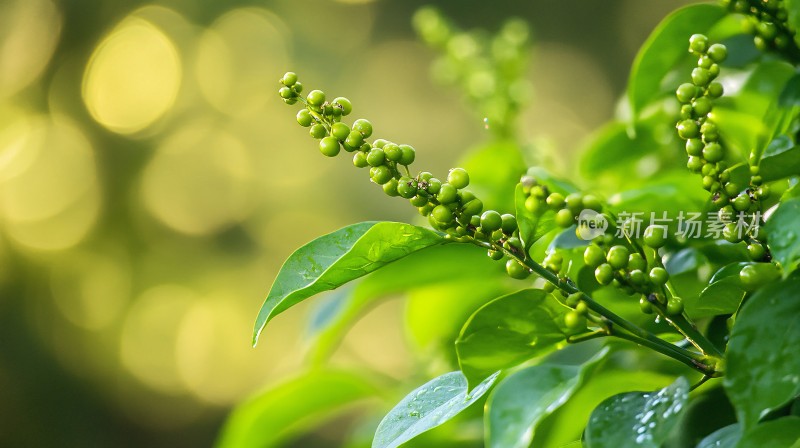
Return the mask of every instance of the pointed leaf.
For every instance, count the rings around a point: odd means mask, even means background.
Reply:
[[[486,446],[494,448],[526,448],[530,446],[537,424],[545,417],[550,414],[568,400],[583,381],[584,375],[603,359],[608,350],[604,349],[583,365],[573,365],[546,363],[529,367],[514,373],[500,382],[488,400],[485,415],[486,437]]]
[[[473,404],[489,390],[497,378],[499,371],[493,374],[468,393],[466,379],[460,371],[448,373],[434,379],[410,393],[387,414],[378,426],[372,446],[374,448],[395,448],[421,434],[446,422]]]
[[[718,270],[712,277],[709,283],[697,297],[688,297],[685,303],[686,311],[691,317],[697,318],[714,316],[724,314],[732,314],[738,309],[746,293],[744,288],[739,278],[739,273],[743,267],[750,263],[732,263]]]
[[[655,392],[629,392],[614,396],[600,404],[592,413],[585,432],[585,440],[587,448],[611,448],[635,446],[640,447],[659,448],[667,438],[671,429],[677,424],[688,399],[689,383],[685,378],[681,377],[670,386]]]
[[[427,229],[408,224],[392,222],[363,222],[346,227],[312,241],[294,252],[283,265],[260,311],[255,324],[253,343],[255,344],[266,323],[276,315],[319,292],[332,290],[419,250],[439,244],[445,241],[439,234]]]
[[[741,425],[737,423],[723,427],[707,436],[698,444],[696,448],[735,448],[739,442],[741,435]]]
[[[692,34],[706,32],[725,15],[725,11],[722,7],[712,4],[696,4],[679,9],[671,14],[660,23],[648,38],[641,48],[634,61],[628,85],[628,95],[634,118],[639,116],[644,107],[665,91],[661,86],[664,77],[676,63],[687,56],[688,40]]]
[[[800,445],[800,417],[794,416],[788,416],[760,424],[742,437],[738,446],[744,448],[754,447],[763,448],[793,448]]]
[[[492,373],[503,368],[512,367],[536,356],[542,355],[566,343],[567,332],[564,326],[564,315],[571,310],[558,302],[552,295],[536,289],[526,289],[493,300],[476,311],[465,324],[456,343],[456,348],[461,368],[471,385],[478,383]]]
[[[228,417],[216,446],[220,448],[235,447],[277,446],[288,438],[313,426],[333,414],[344,406],[359,400],[378,394],[378,390],[364,377],[348,372],[326,370],[307,373],[263,392],[239,404]]]
[[[773,257],[780,262],[784,270],[784,275],[787,276],[800,264],[800,198],[793,198],[780,204],[780,205],[767,222],[766,229],[770,236],[770,247]]]
[[[743,306],[732,329],[727,350],[727,366],[723,384],[730,399],[737,411],[738,419],[747,432],[754,427],[761,418],[771,411],[782,406],[800,393],[800,359],[797,355],[797,350],[800,345],[800,278],[796,277],[770,284],[756,292]]]

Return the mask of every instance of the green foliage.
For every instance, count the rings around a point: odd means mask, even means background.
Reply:
[[[799,436],[796,416],[789,416],[800,391],[796,350],[800,342],[800,283],[797,270],[800,259],[800,156],[796,144],[800,127],[797,70],[800,52],[794,42],[797,2],[737,0],[684,7],[665,18],[642,47],[631,71],[627,93],[629,109],[593,136],[576,163],[583,177],[566,182],[542,166],[525,167],[527,145],[518,134],[516,121],[524,100],[527,27],[511,19],[496,35],[461,31],[434,9],[424,8],[413,19],[424,41],[441,53],[436,72],[446,83],[460,87],[473,108],[489,119],[490,139],[444,176],[411,169],[415,148],[372,136],[379,131],[363,118],[349,126],[342,121],[354,106],[342,96],[329,103],[318,89],[303,97],[295,74],[284,75],[280,94],[286,104],[300,103],[299,125],[312,128],[326,157],[352,151],[354,160],[388,196],[407,199],[436,231],[399,223],[358,223],[301,247],[284,265],[257,319],[256,335],[271,317],[314,295],[368,276],[328,297],[312,316],[313,363],[323,364],[350,324],[379,298],[400,293],[407,295],[406,329],[426,377],[451,370],[410,393],[381,420],[371,446],[395,448],[421,435],[443,446],[456,440],[440,425],[473,428],[481,411],[472,405],[488,394],[483,420],[486,447],[560,446],[630,447],[790,446]],[[728,417],[702,419],[709,406],[727,410]],[[588,349],[590,355],[573,357],[572,347]],[[400,382],[397,391],[412,389]]]

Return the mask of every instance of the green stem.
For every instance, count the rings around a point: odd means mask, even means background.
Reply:
[[[689,352],[677,354],[665,351],[663,346],[660,344],[656,344],[652,341],[648,339],[643,339],[634,335],[622,332],[612,334],[615,336],[652,349],[683,363],[688,366],[702,373],[706,376],[712,376],[714,372],[713,367],[707,365],[691,356]]]

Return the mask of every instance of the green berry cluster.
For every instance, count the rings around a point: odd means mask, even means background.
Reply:
[[[724,0],[723,2],[730,11],[744,15],[741,22],[743,32],[754,36],[754,44],[760,51],[773,51],[787,55],[796,60],[800,53],[794,42],[795,31],[787,24],[788,14],[783,0]]]
[[[589,245],[584,252],[584,263],[594,270],[595,280],[601,285],[613,284],[629,295],[636,294],[640,296],[640,304],[642,311],[648,314],[653,313],[655,309],[668,315],[682,314],[683,302],[681,298],[674,295],[666,287],[669,277],[657,254],[657,250],[666,244],[666,230],[660,226],[650,226],[645,229],[643,240],[644,246],[651,249],[654,256],[648,259],[643,251],[632,244],[617,244],[607,248],[608,244],[602,239]]]
[[[557,225],[563,228],[569,227],[576,223],[576,219],[582,210],[589,209],[600,213],[603,209],[602,203],[599,198],[592,194],[572,193],[565,195],[559,192],[551,192],[549,187],[545,184],[541,183],[533,176],[524,176],[521,181],[524,194],[526,195],[525,208],[530,212],[538,216],[550,211],[555,213],[555,221]]]
[[[512,214],[501,214],[494,210],[484,210],[483,202],[465,188],[470,184],[469,174],[462,168],[452,168],[444,181],[427,172],[420,172],[412,177],[409,167],[415,160],[415,148],[406,144],[399,144],[383,139],[367,140],[373,135],[373,125],[366,119],[357,119],[349,126],[340,120],[352,112],[352,103],[342,96],[327,102],[325,93],[319,90],[313,90],[304,98],[299,95],[297,75],[289,71],[280,81],[283,85],[278,92],[288,105],[301,101],[306,106],[297,113],[297,121],[301,126],[310,128],[310,136],[320,140],[319,149],[325,156],[336,157],[342,149],[353,154],[353,164],[359,168],[369,168],[370,180],[381,186],[388,196],[405,198],[417,208],[420,214],[428,218],[430,225],[435,229],[446,233],[449,239],[479,243],[490,247],[488,254],[492,259],[499,260],[506,258],[507,253],[514,254],[506,260],[506,269],[511,278],[526,279],[531,273],[529,268],[519,263],[514,257],[525,258],[517,227],[516,217]]]
[[[687,168],[694,172],[702,175],[703,187],[714,195],[714,203],[719,207],[727,206],[731,199],[739,195],[741,187],[731,181],[727,164],[724,160],[725,153],[716,124],[711,119],[713,106],[712,101],[723,94],[723,86],[714,80],[720,73],[719,63],[723,62],[727,55],[726,46],[719,44],[709,45],[708,38],[700,33],[690,37],[689,51],[698,57],[698,63],[691,73],[692,82],[681,84],[676,91],[677,100],[681,103],[680,118],[676,126],[679,136],[687,142],[685,146],[688,157]]]
[[[413,20],[414,27],[424,42],[443,54],[433,65],[435,77],[444,83],[460,87],[481,117],[487,120],[488,129],[501,136],[512,136],[515,119],[521,107],[530,95],[531,86],[525,78],[528,57],[529,29],[524,20],[512,19],[506,22],[498,33],[490,38],[479,32],[465,32],[458,29],[433,7],[424,7],[417,11]]]

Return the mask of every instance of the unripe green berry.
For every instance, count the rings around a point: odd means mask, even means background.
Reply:
[[[611,265],[607,263],[603,263],[595,269],[595,277],[598,282],[602,285],[607,285],[611,283],[614,278],[614,270]]]
[[[747,291],[752,291],[769,282],[776,280],[780,277],[780,272],[774,264],[770,263],[755,263],[743,267],[740,272],[739,277],[743,287]]]
[[[356,131],[351,131],[346,138],[344,142],[347,145],[351,147],[356,148],[360,147],[364,142],[364,137],[360,132]]]
[[[313,138],[317,139],[321,139],[327,135],[327,131],[323,125],[321,124],[315,124],[310,127],[309,133]]]
[[[652,314],[654,310],[652,304],[648,301],[646,297],[641,297],[639,303],[641,312],[645,314]]]
[[[365,153],[358,151],[360,152],[356,152],[353,156],[353,162],[354,166],[361,168],[368,166],[367,158]]]
[[[588,209],[593,210],[599,212],[603,209],[601,201],[596,196],[589,194],[583,196],[582,201],[584,209]]]
[[[763,259],[766,253],[766,251],[763,245],[754,242],[747,246],[748,253],[751,259],[755,261],[759,261]]]
[[[595,268],[602,264],[606,261],[605,252],[601,248],[594,244],[590,244],[584,251],[584,260],[587,265],[593,268]]]
[[[571,193],[565,197],[565,202],[567,209],[571,211],[573,215],[577,215],[584,207],[583,202],[583,195],[580,193]]]
[[[561,209],[564,204],[565,199],[563,195],[557,192],[552,192],[546,199],[546,203],[550,208],[555,209]]]
[[[373,128],[371,123],[365,119],[357,119],[353,124],[352,130],[360,132],[365,139],[371,136],[373,132]]]
[[[555,290],[556,286],[551,283],[547,282],[542,286],[542,290],[547,293],[551,293]]]
[[[500,214],[496,211],[492,210],[487,210],[481,215],[480,224],[481,229],[485,232],[492,232],[501,228],[502,224],[502,218]]]
[[[722,96],[724,91],[722,84],[717,82],[713,82],[709,84],[707,90],[708,96],[713,99],[718,98]]]
[[[517,230],[517,221],[515,216],[511,214],[504,214],[500,216],[502,220],[501,229],[505,235],[512,235],[514,231]]]
[[[570,210],[566,209],[561,209],[556,213],[555,220],[556,224],[561,227],[566,228],[572,226],[574,223],[574,215]]]
[[[410,199],[410,202],[413,206],[418,207],[422,207],[429,203],[429,198],[424,196],[418,195],[416,195]]]
[[[545,204],[538,198],[533,196],[529,196],[525,201],[525,208],[532,213],[537,214],[545,210]]]
[[[629,256],[630,255],[629,251],[625,246],[617,245],[610,248],[607,257],[608,263],[615,269],[622,269],[626,267],[628,262]]]
[[[706,86],[710,82],[711,78],[709,71],[701,67],[697,67],[692,70],[691,76],[693,84],[698,85],[696,86],[702,87]]]
[[[483,209],[483,202],[479,199],[473,199],[465,204],[462,209],[462,215],[471,217],[475,215],[479,215]]]
[[[687,167],[691,172],[699,173],[704,163],[703,159],[699,157],[693,156],[689,156],[687,163]]]
[[[448,184],[442,184],[439,193],[435,196],[439,202],[443,204],[448,204],[454,202],[457,198],[457,190],[452,185]]]
[[[349,115],[352,111],[352,104],[348,98],[342,97],[338,97],[333,100],[332,104],[340,108],[343,116]]]
[[[488,249],[487,255],[492,259],[495,260],[501,260],[504,256],[503,252],[499,250]]]
[[[636,269],[635,270],[631,270],[629,275],[630,283],[637,286],[642,286],[645,282],[645,276],[642,270]]]
[[[310,105],[318,107],[322,106],[325,102],[326,97],[324,92],[320,90],[312,90],[307,96],[307,100]]]
[[[467,172],[462,168],[454,168],[449,171],[447,181],[457,189],[462,189],[469,185],[469,176]]]
[[[704,141],[707,142],[716,142],[719,137],[718,130],[715,124],[707,121],[700,127],[700,132]]]
[[[329,157],[333,157],[337,155],[340,151],[340,147],[339,143],[335,138],[331,137],[324,137],[320,142],[319,146],[321,153]]]
[[[707,56],[703,56],[698,59],[698,67],[703,67],[701,68],[709,69],[713,63],[713,61],[710,57],[706,55]]]
[[[286,72],[283,76],[280,81],[283,84],[288,87],[292,87],[298,80],[298,76],[293,72]]]
[[[686,140],[686,151],[689,156],[700,156],[704,147],[701,139],[695,138]]]
[[[737,224],[735,222],[731,222],[724,226],[722,234],[724,239],[730,242],[735,243],[741,241],[743,233],[743,229],[737,228]]]
[[[336,122],[331,127],[331,136],[342,142],[346,140],[349,135],[351,130],[346,123]]]
[[[295,93],[291,88],[287,87],[283,87],[279,89],[279,93],[280,97],[286,100],[286,99],[290,99],[294,98],[295,94]]]
[[[506,263],[506,269],[509,276],[515,279],[520,279],[520,280],[528,278],[532,272],[527,267],[522,265],[514,259],[509,259]]]
[[[708,47],[708,39],[705,35],[699,34],[693,34],[690,38],[689,42],[691,51],[699,54],[703,54],[707,51]]]
[[[667,303],[666,311],[668,315],[679,315],[683,312],[684,308],[683,301],[681,297],[670,297]]]
[[[565,325],[568,329],[573,330],[578,330],[586,327],[586,318],[573,310],[566,313],[565,316]]]
[[[732,197],[738,195],[740,191],[740,187],[737,184],[733,183],[727,183],[725,186],[725,191],[727,195]]]
[[[689,83],[685,83],[680,85],[676,91],[676,96],[679,102],[686,104],[690,103],[695,96],[697,92],[697,87],[694,85]]]
[[[439,222],[443,224],[447,224],[453,221],[453,214],[451,210],[445,206],[440,204],[435,207],[432,211],[432,216]]]
[[[369,165],[373,167],[383,165],[385,162],[385,155],[383,150],[379,148],[372,148],[367,154],[366,158]]]
[[[414,162],[415,158],[415,151],[413,147],[409,145],[404,144],[399,146],[401,151],[401,155],[399,163],[406,166],[410,165]]]
[[[427,181],[427,186],[426,191],[431,194],[437,194],[440,190],[442,185],[441,181],[435,178],[432,178]]]
[[[704,116],[708,115],[711,111],[712,107],[712,103],[710,99],[704,96],[696,99],[693,103],[693,107],[695,112],[698,116]]]
[[[398,182],[398,186],[397,190],[399,195],[404,198],[409,199],[415,196],[417,192],[417,181],[405,176],[400,178]]]
[[[577,307],[579,303],[582,303],[583,294],[579,292],[571,294],[566,298],[565,303],[569,307],[573,308]]]
[[[667,283],[669,277],[667,272],[664,268],[660,267],[655,267],[650,270],[649,275],[650,280],[657,286],[661,286]]]
[[[645,271],[647,267],[647,262],[641,254],[635,252],[630,254],[628,261],[628,269],[633,270],[637,270]]]
[[[376,183],[380,185],[384,184],[393,178],[393,174],[390,168],[385,165],[370,168],[370,176],[372,180]]]
[[[692,120],[683,120],[678,124],[677,128],[679,136],[684,139],[696,138],[699,134],[699,129],[696,123]]]
[[[751,200],[748,194],[743,193],[733,199],[732,203],[733,207],[736,211],[743,212],[748,210],[751,204]]]
[[[313,118],[311,114],[308,109],[301,109],[297,114],[296,119],[299,124],[304,127],[310,127],[313,121]]]
[[[663,247],[666,243],[666,231],[664,227],[652,225],[646,228],[644,234],[643,238],[646,245],[652,248],[657,249]]]
[[[395,197],[399,195],[398,192],[398,181],[392,177],[389,181],[382,185],[383,190],[387,195],[391,197]]]

